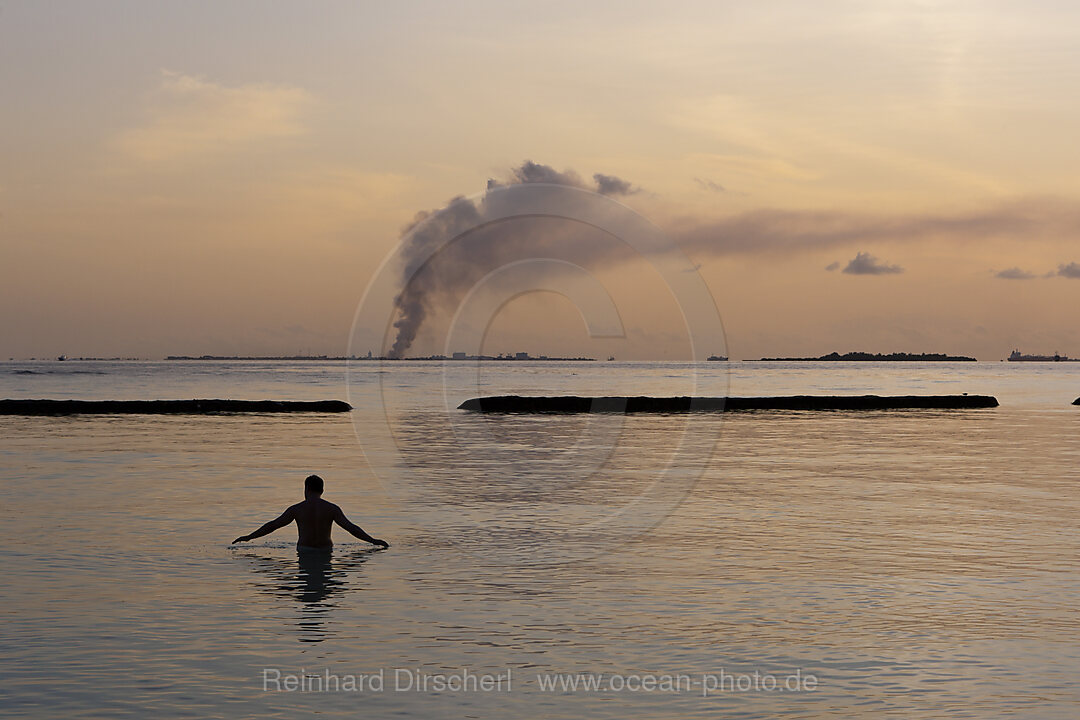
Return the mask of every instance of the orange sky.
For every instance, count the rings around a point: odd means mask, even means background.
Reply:
[[[588,178],[600,172],[629,180],[639,191],[619,199],[663,229],[697,265],[722,314],[732,358],[842,351],[944,351],[996,361],[1014,348],[1080,355],[1080,181],[1080,93],[1080,8],[1060,3],[915,2],[727,3],[586,4],[418,3],[383,8],[331,2],[316,9],[262,4],[13,3],[0,9],[0,81],[5,90],[0,153],[0,357],[343,353],[364,288],[418,211],[440,209],[452,196],[481,194],[489,178],[504,180],[527,159]],[[491,321],[486,350],[636,358],[687,358],[679,313],[659,277],[640,261],[588,267],[607,288],[628,330],[625,340],[590,340],[573,305],[551,293],[519,297]],[[456,309],[440,306],[413,348],[419,355],[444,350],[440,329]]]

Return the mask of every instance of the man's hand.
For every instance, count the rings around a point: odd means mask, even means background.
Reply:
[[[288,508],[276,519],[266,523],[252,533],[239,537],[232,542],[234,543],[244,542],[267,535],[291,523],[295,518],[294,512],[296,505]]]
[[[350,521],[344,514],[339,507],[334,505],[334,521],[353,536],[363,541],[371,543],[385,549],[390,546],[386,541],[372,537],[361,528]]]

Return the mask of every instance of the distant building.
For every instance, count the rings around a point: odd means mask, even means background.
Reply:
[[[457,360],[464,360],[468,357],[465,352],[453,352],[452,359]]]
[[[515,360],[528,360],[530,355],[526,352],[517,352],[515,355]]]

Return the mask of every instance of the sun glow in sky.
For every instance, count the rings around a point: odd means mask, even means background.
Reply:
[[[629,181],[637,191],[619,199],[664,230],[699,267],[723,314],[731,357],[819,354],[837,350],[944,352],[999,360],[1013,348],[1080,355],[1080,141],[1080,6],[1055,2],[826,2],[814,3],[393,3],[6,3],[0,10],[0,85],[4,90],[0,144],[0,356],[162,356],[168,354],[342,354],[363,289],[416,214],[483,191],[489,178],[504,180],[527,159],[588,178],[599,172]],[[549,292],[526,296],[507,305],[491,326],[489,351],[684,359],[687,351],[671,296],[644,263],[590,266],[615,299],[629,334],[621,341],[591,341],[571,304]],[[443,351],[436,321],[417,336],[416,355]]]

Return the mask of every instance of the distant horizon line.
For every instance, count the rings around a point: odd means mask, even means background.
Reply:
[[[435,354],[423,356],[407,356],[403,357],[377,356],[369,352],[365,355],[217,355],[213,354],[193,355],[168,355],[161,357],[111,356],[85,356],[71,357],[64,355],[53,357],[8,357],[7,362],[59,362],[66,361],[99,362],[166,362],[189,361],[314,361],[334,362],[361,361],[409,362],[414,361],[477,361],[516,362],[529,361],[552,362],[598,362],[597,358],[582,356],[562,356],[532,355],[526,352],[502,353],[495,355],[471,355],[459,352],[449,355]],[[905,352],[877,353],[854,351],[841,354],[835,351],[824,355],[812,357],[775,355],[756,358],[733,359],[720,355],[714,355],[698,360],[654,358],[628,359],[623,362],[702,362],[713,361],[736,362],[863,362],[879,360],[885,362],[921,361],[928,362],[980,362],[976,357],[938,353],[909,353]],[[982,360],[982,362],[1008,362],[1009,355],[992,360]],[[1073,359],[1064,354],[1054,353],[1062,359]],[[608,356],[607,361],[616,361],[615,356]],[[1040,357],[1038,354],[1024,357]]]

